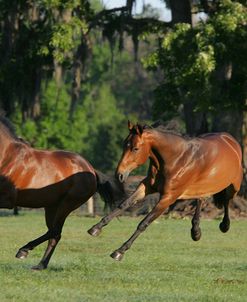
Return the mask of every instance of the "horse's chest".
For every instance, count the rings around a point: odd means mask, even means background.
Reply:
[[[151,178],[150,177],[150,182],[152,190],[155,192],[162,192],[164,188],[165,182],[165,175],[159,171],[157,173],[153,174]]]

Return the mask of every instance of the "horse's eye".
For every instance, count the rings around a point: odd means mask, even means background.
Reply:
[[[135,152],[137,152],[139,149],[140,148],[134,147],[133,150]]]

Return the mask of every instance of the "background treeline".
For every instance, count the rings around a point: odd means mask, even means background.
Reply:
[[[97,168],[106,172],[114,169],[121,153],[122,140],[127,133],[126,126],[127,119],[149,123],[159,119],[165,121],[175,120],[179,129],[191,135],[209,131],[227,131],[233,134],[245,148],[247,137],[246,131],[247,17],[246,1],[168,0],[163,2],[171,12],[171,21],[160,20],[158,10],[149,6],[145,6],[141,15],[133,15],[134,0],[127,0],[124,6],[111,9],[105,9],[100,1],[72,0],[43,0],[35,1],[15,0],[11,1],[0,0],[0,19],[1,23],[0,48],[0,105],[15,124],[18,133],[36,147],[53,149],[58,148],[75,151],[84,155]]]

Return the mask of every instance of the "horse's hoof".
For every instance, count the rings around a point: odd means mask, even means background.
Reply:
[[[39,264],[32,267],[31,269],[34,271],[40,271],[46,269],[46,267],[41,263],[39,263]]]
[[[201,230],[200,229],[196,231],[195,232],[192,228],[191,230],[191,238],[195,241],[199,241],[201,237]]]
[[[92,227],[92,228],[88,230],[88,233],[92,236],[96,237],[97,236],[101,233],[101,229],[97,227],[93,226],[95,227]]]
[[[21,249],[17,252],[16,257],[16,258],[20,259],[24,259],[27,258],[28,254],[28,250],[21,250]]]
[[[229,230],[230,226],[230,224],[228,223],[221,222],[219,226],[219,227],[221,231],[221,232],[225,233]]]
[[[117,261],[121,261],[124,255],[124,254],[119,251],[115,250],[117,251],[115,251],[110,255],[113,259]]]

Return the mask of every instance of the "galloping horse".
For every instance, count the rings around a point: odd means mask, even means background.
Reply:
[[[120,196],[122,193],[121,188],[116,184],[106,177],[101,172],[97,171],[83,158],[77,154],[71,152],[39,150],[32,148],[27,142],[17,137],[11,124],[5,117],[0,116],[0,140],[1,144],[0,155],[0,208],[6,208],[11,209],[16,206],[32,208],[37,208],[44,207],[46,223],[48,230],[45,234],[21,247],[15,256],[22,259],[27,257],[29,251],[33,249],[40,244],[48,240],[48,245],[43,257],[38,265],[33,267],[33,269],[40,270],[45,269],[48,265],[50,259],[61,237],[62,230],[66,217],[74,210],[84,203],[97,191],[102,195],[106,203],[110,203],[116,195]]]
[[[133,235],[118,249],[114,251],[110,256],[116,260],[121,260],[125,251],[129,249],[134,241],[149,225],[153,221],[163,213],[171,205],[178,199],[198,199],[198,204],[192,222],[191,237],[195,240],[199,240],[201,235],[199,224],[199,219],[201,203],[204,198],[213,195],[216,206],[220,207],[224,207],[224,216],[220,226],[221,232],[227,232],[230,226],[228,207],[229,202],[240,189],[243,174],[242,167],[242,157],[240,145],[236,141],[230,134],[224,133],[213,133],[207,134],[194,138],[186,138],[180,135],[164,130],[161,126],[155,128],[138,125],[132,125],[129,121],[128,126],[130,131],[128,136],[125,140],[122,158],[120,160],[116,171],[116,175],[120,182],[124,182],[128,176],[130,172],[150,159],[150,163],[147,176],[139,185],[134,193],[123,202],[112,212],[95,225],[88,231],[91,235],[96,236],[100,233],[102,228],[123,211],[145,197],[149,193],[160,192],[160,198],[158,202],[147,216],[141,221]]]

